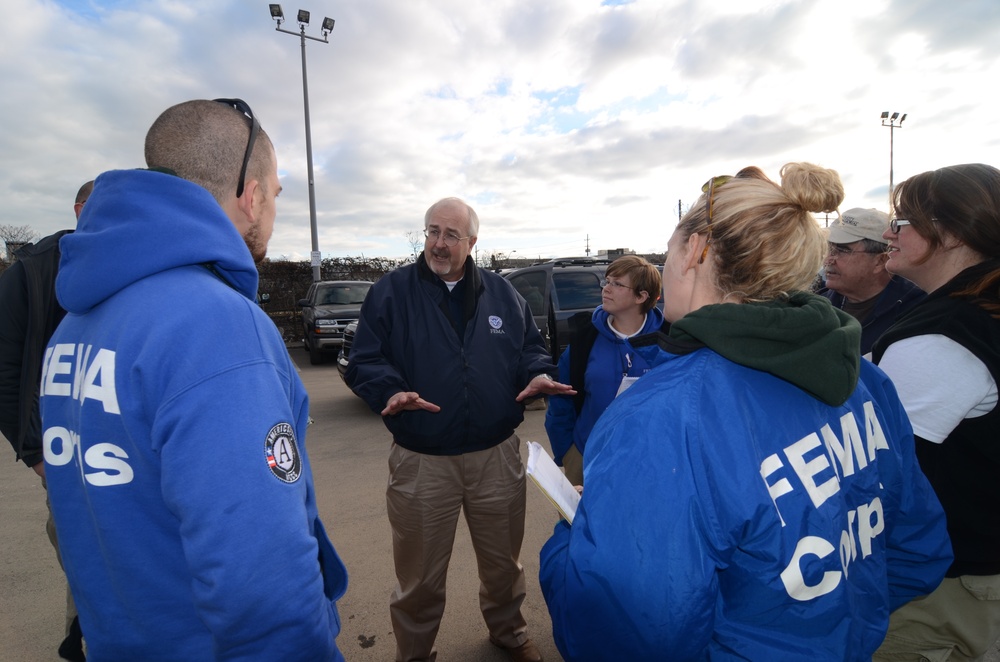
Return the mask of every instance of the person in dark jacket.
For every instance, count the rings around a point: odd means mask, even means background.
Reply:
[[[55,282],[60,256],[59,239],[73,230],[66,229],[15,250],[16,261],[0,277],[0,431],[13,446],[16,458],[35,471],[45,486],[45,478],[38,393],[42,362],[46,345],[65,313],[56,298]],[[64,660],[85,660],[77,614],[70,590],[67,585],[66,631],[58,652]],[[74,209],[77,220],[94,187],[94,181],[88,181],[80,187],[75,198]],[[61,563],[55,527],[50,508],[46,525],[49,538]]]
[[[556,372],[526,302],[503,277],[476,266],[469,255],[478,237],[479,220],[474,210],[459,198],[445,198],[432,205],[425,214],[426,247],[415,263],[388,273],[372,287],[362,308],[345,378],[348,385],[379,414],[393,437],[387,499],[397,583],[389,604],[399,662],[436,659],[434,644],[445,604],[445,581],[459,513],[464,510],[478,563],[481,583],[480,604],[492,644],[506,650],[513,660],[541,660],[541,655],[528,636],[520,606],[525,596],[525,575],[519,560],[525,517],[525,474],[515,429],[523,421],[524,399],[572,392],[570,387],[552,380]]]
[[[874,344],[873,359],[893,381],[915,432],[917,457],[944,508],[955,557],[940,587],[926,598],[910,602],[893,613],[885,641],[873,659],[886,661],[906,659],[979,660],[1000,637],[1000,442],[1000,409],[997,405],[1000,370],[1000,169],[984,164],[962,164],[921,173],[904,181],[893,190],[895,216],[884,236],[889,245],[888,271],[912,280],[929,295],[891,328]]]
[[[845,211],[834,225],[829,228],[828,242],[828,254],[824,262],[825,286],[817,292],[827,298],[836,306],[856,318],[862,324],[861,351],[863,355],[870,353],[873,344],[890,326],[925,297],[924,292],[911,282],[886,270],[887,245],[881,234],[888,228],[889,218],[887,214],[876,209],[855,208]]]

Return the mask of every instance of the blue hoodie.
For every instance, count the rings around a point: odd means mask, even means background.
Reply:
[[[593,312],[591,322],[597,333],[588,357],[584,381],[585,385],[585,395],[581,411],[577,414],[573,396],[550,396],[545,420],[545,427],[555,459],[560,466],[562,458],[574,443],[582,456],[591,431],[600,416],[616,396],[624,376],[639,377],[648,372],[651,366],[628,343],[617,336],[608,326],[609,314],[599,305]],[[645,322],[638,335],[653,333],[659,330],[663,322],[662,312],[655,307],[647,313]],[[559,362],[559,382],[571,384],[570,347],[563,352]]]
[[[319,520],[311,471],[304,445],[309,399],[275,327],[254,302],[258,273],[245,243],[216,201],[204,188],[177,177],[150,171],[114,171],[100,175],[74,234],[63,237],[57,296],[68,314],[48,345],[42,380],[43,443],[49,493],[65,569],[78,609],[90,660],[343,660],[334,642],[340,628],[335,602],[346,590],[346,572]]]

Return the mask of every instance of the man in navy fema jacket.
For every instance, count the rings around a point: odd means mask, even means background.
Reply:
[[[391,596],[390,611],[399,662],[435,659],[434,643],[445,604],[445,583],[459,512],[464,509],[480,571],[480,603],[491,641],[518,662],[543,659],[529,638],[520,607],[525,595],[525,579],[519,556],[524,530],[525,474],[514,429],[523,421],[524,400],[540,394],[573,393],[571,387],[551,380],[556,372],[526,303],[502,276],[476,267],[469,254],[477,239],[479,222],[475,211],[459,198],[446,198],[432,205],[425,214],[426,247],[415,263],[390,272],[373,286],[363,306],[346,376],[347,384],[382,417],[393,438],[387,499],[398,585]]]

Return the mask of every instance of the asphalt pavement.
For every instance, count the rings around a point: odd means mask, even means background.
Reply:
[[[320,513],[328,531],[349,572],[349,589],[338,605],[343,627],[337,643],[349,662],[392,662],[395,650],[387,603],[394,584],[390,530],[386,514],[385,490],[390,439],[380,419],[342,383],[333,362],[313,367],[301,347],[290,348],[311,399],[312,424],[306,441],[315,479]],[[58,661],[56,651],[63,633],[65,582],[45,533],[45,494],[35,474],[21,464],[12,463],[10,451],[0,454],[0,662]],[[448,599],[437,643],[440,662],[505,662],[508,656],[491,645],[478,608],[478,579],[473,551],[464,520],[460,521],[448,577]],[[527,578],[527,596],[523,607],[530,634],[548,662],[561,661],[552,639],[550,621],[538,583],[538,554],[558,518],[553,508],[529,480],[526,531],[521,555]],[[522,441],[534,440],[549,448],[544,429],[544,411],[528,411],[518,433]],[[984,662],[1000,662],[1000,646],[986,655]]]
[[[391,533],[386,514],[385,493],[390,436],[379,418],[341,382],[334,362],[311,367],[307,353],[299,346],[290,348],[311,399],[312,423],[306,441],[315,479],[319,511],[330,536],[349,572],[349,589],[338,605],[343,627],[337,641],[348,662],[392,662],[395,648],[387,601],[395,583],[391,551]],[[65,583],[44,529],[46,516],[45,493],[33,471],[13,461],[8,445],[0,439],[7,451],[0,451],[0,662],[58,661],[56,650],[63,636]],[[464,519],[460,520],[448,576],[448,598],[437,643],[439,662],[507,662],[507,655],[490,644],[478,605],[479,584],[473,550]],[[527,580],[527,595],[523,608],[531,636],[548,662],[561,660],[551,637],[551,624],[538,583],[538,554],[559,516],[545,498],[529,481],[525,540],[521,552]],[[518,433],[523,440],[535,440],[548,447],[544,429],[544,411],[528,411]]]

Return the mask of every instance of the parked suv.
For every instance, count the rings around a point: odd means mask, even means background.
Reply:
[[[344,338],[337,357],[337,367],[341,378],[346,381],[345,377],[351,351],[358,324],[356,320],[348,324],[344,332]]]
[[[575,258],[561,258],[504,273],[503,275],[525,299],[556,363],[569,343],[572,335],[571,330],[579,323],[589,323],[593,310],[603,301],[600,283],[611,260],[606,258],[579,257]]]
[[[309,352],[311,364],[323,363],[327,353],[336,353],[343,342],[345,328],[359,317],[361,305],[373,283],[368,281],[322,281],[311,284],[305,297],[296,303],[301,307],[305,349]]]

